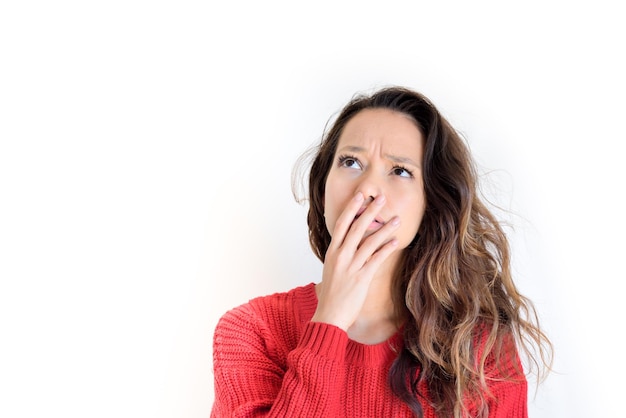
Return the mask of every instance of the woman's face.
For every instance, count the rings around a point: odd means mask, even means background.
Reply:
[[[422,170],[424,139],[415,122],[404,114],[386,109],[367,109],[359,112],[346,124],[339,139],[333,162],[327,178],[324,200],[326,226],[331,236],[338,218],[350,200],[359,190],[365,197],[364,206],[368,205],[376,196],[383,194],[387,200],[377,218],[377,222],[372,223],[365,236],[373,233],[395,216],[399,217],[401,224],[395,236],[399,241],[399,248],[405,248],[411,243],[419,228],[425,209],[425,199]]]

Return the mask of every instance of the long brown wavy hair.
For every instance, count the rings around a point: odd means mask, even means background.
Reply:
[[[408,405],[419,418],[423,416],[422,402],[431,402],[439,415],[460,417],[468,414],[467,400],[471,399],[478,416],[487,416],[487,398],[489,394],[485,365],[489,355],[496,359],[511,357],[511,340],[514,348],[525,352],[529,368],[535,370],[540,382],[548,374],[552,361],[552,344],[539,326],[538,317],[532,302],[519,292],[512,279],[509,244],[501,225],[479,197],[476,168],[464,140],[424,95],[404,87],[390,86],[369,94],[357,94],[340,112],[317,146],[312,149],[314,153],[308,177],[308,223],[310,244],[316,256],[323,262],[331,239],[324,220],[324,199],[326,179],[334,159],[339,138],[347,122],[363,109],[382,108],[402,113],[412,118],[425,138],[423,168],[426,209],[416,237],[408,248],[403,250],[403,259],[396,271],[392,286],[392,294],[403,334],[403,346],[389,371],[389,382],[394,393]],[[419,388],[427,386],[428,398]],[[478,344],[477,333],[483,336]]]

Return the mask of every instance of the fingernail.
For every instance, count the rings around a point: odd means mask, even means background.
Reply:
[[[399,217],[396,217],[392,219],[391,223],[395,226],[399,225],[400,221]]]
[[[384,195],[380,195],[376,197],[375,202],[378,205],[383,205],[385,201],[386,200]]]
[[[354,196],[355,201],[362,201],[364,198],[362,193],[360,192],[358,192],[355,197]]]

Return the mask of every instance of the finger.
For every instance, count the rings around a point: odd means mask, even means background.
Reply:
[[[355,217],[362,205],[364,200],[364,195],[359,191],[348,204],[336,221],[331,240],[330,247],[338,247],[343,244],[345,237],[353,222]]]
[[[364,240],[356,252],[353,261],[355,266],[362,267],[372,255],[382,247],[385,243],[389,242],[392,237],[392,235],[398,228],[400,224],[400,219],[396,216],[377,231]]]
[[[397,250],[399,241],[395,237],[393,239],[387,242],[383,245],[376,251],[370,256],[361,269],[361,272],[367,275],[373,276],[374,273],[379,269],[382,264],[393,252]]]
[[[386,199],[384,195],[379,195],[374,200],[359,217],[357,220],[352,219],[352,224],[348,231],[344,240],[344,245],[356,251],[370,225],[378,214],[386,202]]]

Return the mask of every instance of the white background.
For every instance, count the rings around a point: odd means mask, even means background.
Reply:
[[[0,416],[8,418],[46,416],[208,418],[212,401],[211,344],[214,325],[222,313],[252,297],[319,280],[320,266],[307,246],[305,207],[295,203],[291,191],[291,171],[297,157],[319,138],[327,121],[354,93],[390,84],[403,84],[427,94],[467,139],[485,178],[486,192],[510,213],[496,212],[509,222],[516,280],[521,290],[535,301],[542,323],[556,346],[555,373],[530,397],[531,418],[614,417],[622,410],[625,370],[620,342],[623,331],[624,173],[625,25],[617,1],[439,2],[398,1],[238,2],[174,1],[27,1],[3,1],[0,12]]]

